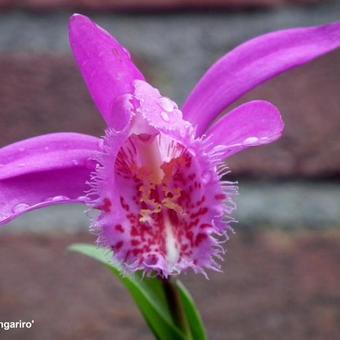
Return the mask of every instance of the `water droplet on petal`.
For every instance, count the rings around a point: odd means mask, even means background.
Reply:
[[[76,166],[79,165],[79,161],[77,160],[72,160],[72,164]]]
[[[66,200],[70,199],[66,196],[60,195],[56,196],[55,196],[51,198],[50,197],[50,201],[54,201],[54,202]]]
[[[44,149],[45,151],[49,151],[49,147],[47,146],[45,146]]]
[[[168,113],[164,111],[162,111],[161,114],[162,119],[167,122],[170,120],[169,117]]]
[[[2,221],[9,217],[9,215],[4,213],[0,213],[0,221]]]
[[[98,147],[101,149],[103,149],[104,145],[104,140],[103,139],[99,139],[98,143]]]
[[[26,166],[26,164],[25,163],[21,163],[17,165],[19,166],[18,167],[22,168]]]
[[[30,207],[30,205],[25,203],[20,203],[16,205],[15,205],[12,210],[14,213],[18,213],[22,212],[26,210]]]
[[[243,142],[243,144],[248,145],[250,145],[258,142],[259,139],[256,137],[250,137],[246,138]]]
[[[89,199],[88,198],[87,196],[79,196],[77,199],[82,201],[85,202]]]
[[[163,97],[159,100],[161,108],[168,112],[170,112],[177,108],[177,105],[172,101],[168,98],[167,97]]]

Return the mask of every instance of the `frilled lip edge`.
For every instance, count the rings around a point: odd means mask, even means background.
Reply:
[[[109,240],[103,236],[101,227],[97,225],[97,219],[100,212],[97,205],[103,202],[99,199],[92,200],[102,182],[101,181],[100,168],[92,174],[90,183],[92,188],[87,192],[89,198],[87,202],[89,209],[87,212],[91,220],[90,231],[97,236],[97,246],[106,248],[109,254],[113,255],[113,262],[119,263],[123,274],[127,275],[140,270],[145,276],[161,276],[165,278],[171,275],[176,275],[191,269],[196,273],[202,274],[208,279],[205,269],[210,269],[216,271],[221,271],[221,266],[216,260],[223,261],[224,259],[222,255],[226,253],[223,245],[235,231],[230,224],[237,223],[236,219],[230,215],[237,208],[233,198],[238,194],[238,183],[225,180],[220,180],[223,187],[223,193],[229,198],[224,202],[227,213],[223,215],[224,221],[218,221],[214,226],[214,231],[208,235],[212,244],[211,249],[211,254],[206,258],[208,263],[203,267],[196,265],[192,262],[183,263],[173,268],[172,272],[168,272],[147,263],[128,263],[120,259],[109,244]],[[228,167],[224,164],[219,165],[218,176],[221,179],[230,172]],[[94,209],[98,212],[94,217],[91,213]],[[100,159],[96,160],[101,163]],[[103,166],[101,170],[105,170]],[[217,153],[212,156],[217,156]],[[105,158],[104,153],[102,158]]]
[[[224,180],[223,177],[229,173],[229,168],[223,163],[226,147],[220,145],[216,146],[207,138],[194,138],[194,131],[190,124],[185,124],[185,131],[179,134],[172,130],[163,129],[160,134],[170,134],[175,141],[186,147],[192,157],[199,158],[201,163],[208,167],[217,190],[215,204],[219,206],[213,219],[213,227],[207,235],[209,242],[209,250],[206,250],[199,264],[189,260],[180,261],[169,270],[164,264],[159,266],[152,263],[135,261],[131,262],[113,250],[112,239],[107,237],[103,231],[103,226],[98,223],[105,214],[106,199],[110,196],[110,203],[119,205],[117,192],[111,191],[116,197],[107,192],[108,187],[115,188],[115,181],[114,170],[109,177],[106,169],[114,169],[118,153],[130,136],[132,122],[133,118],[131,114],[123,120],[127,123],[120,131],[109,127],[106,131],[106,135],[102,138],[103,152],[97,155],[95,159],[98,163],[96,170],[92,172],[89,184],[91,188],[87,193],[87,203],[90,212],[94,209],[100,212],[95,217],[91,217],[91,225],[90,229],[97,237],[97,245],[108,249],[108,255],[112,250],[114,261],[120,263],[122,270],[125,274],[141,270],[147,276],[159,275],[165,277],[178,274],[191,268],[196,273],[200,273],[207,277],[205,269],[210,269],[221,272],[221,267],[217,260],[223,261],[224,249],[222,245],[226,242],[232,229],[229,223],[236,222],[231,216],[232,211],[236,208],[233,198],[238,193],[237,183]],[[220,211],[221,200],[225,201]],[[129,94],[129,101],[134,99]],[[119,221],[120,217],[113,219]]]

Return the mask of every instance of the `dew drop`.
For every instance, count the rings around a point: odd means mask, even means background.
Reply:
[[[76,166],[79,165],[79,161],[77,160],[72,160],[72,164]]]
[[[88,197],[86,196],[80,196],[76,199],[83,201],[84,202],[88,201]]]
[[[161,114],[162,119],[167,122],[170,120],[169,117],[168,113],[164,111],[162,111]]]
[[[258,142],[259,139],[256,137],[250,137],[246,138],[243,142],[243,144],[248,145],[254,144],[254,143]]]
[[[4,213],[0,213],[0,221],[2,221],[8,218],[9,216],[9,215]]]
[[[19,213],[24,211],[30,207],[30,205],[25,203],[20,203],[16,205],[15,205],[12,210],[13,210],[14,213]]]
[[[104,140],[103,139],[99,139],[98,143],[98,147],[101,149],[103,149],[104,145]]]
[[[160,105],[165,111],[169,112],[173,111],[176,107],[176,104],[168,98],[167,97],[163,97],[158,101],[160,101]]]
[[[66,196],[60,195],[59,196],[55,196],[51,198],[50,197],[50,201],[54,201],[54,202],[66,200],[70,199]]]
[[[47,146],[45,146],[44,149],[45,151],[49,151],[49,147]]]

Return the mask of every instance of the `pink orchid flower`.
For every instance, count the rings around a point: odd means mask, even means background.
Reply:
[[[340,23],[317,27],[285,30],[260,36],[236,48],[213,65],[195,87],[181,110],[175,103],[146,82],[142,74],[133,63],[127,50],[111,35],[84,16],[72,15],[69,26],[71,47],[91,95],[107,125],[105,137],[101,138],[75,133],[55,133],[25,140],[0,149],[0,224],[5,224],[20,215],[31,210],[57,204],[82,203],[99,212],[92,223],[92,229],[98,233],[98,243],[112,250],[116,258],[127,271],[141,270],[147,273],[155,272],[164,278],[190,268],[203,274],[206,269],[220,270],[217,261],[224,252],[219,238],[230,230],[231,214],[234,208],[233,197],[237,187],[223,178],[227,171],[224,161],[227,157],[250,147],[273,142],[281,136],[284,126],[278,110],[269,102],[257,100],[242,105],[220,118],[217,117],[242,95],[258,85],[291,68],[302,65],[340,46]]]

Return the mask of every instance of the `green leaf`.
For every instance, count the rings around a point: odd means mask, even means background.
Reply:
[[[75,244],[68,248],[72,251],[80,253],[98,261],[108,267],[111,271],[122,283],[128,290],[133,298],[149,326],[157,339],[164,340],[186,340],[187,336],[182,333],[174,324],[167,304],[163,288],[159,279],[147,278],[141,279],[140,275],[129,276],[131,275],[123,275],[120,267],[118,263],[113,262],[112,255],[108,250],[91,245],[85,244]]]
[[[176,284],[183,306],[185,315],[187,319],[193,339],[198,340],[207,340],[207,336],[205,330],[204,325],[199,312],[195,304],[191,295],[184,285],[177,279]]]

